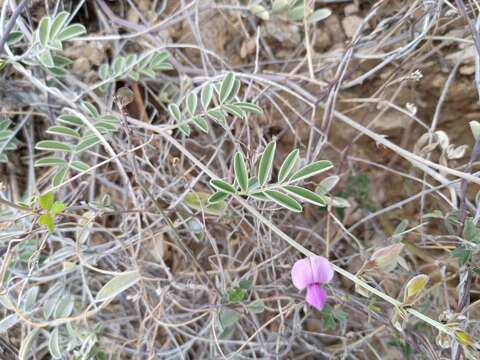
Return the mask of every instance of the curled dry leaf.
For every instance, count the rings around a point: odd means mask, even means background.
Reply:
[[[376,268],[380,268],[385,271],[389,271],[393,270],[396,266],[398,262],[398,258],[404,246],[403,244],[397,243],[377,250],[373,253],[366,265],[367,270]]]

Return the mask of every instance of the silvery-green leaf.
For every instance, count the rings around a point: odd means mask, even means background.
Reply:
[[[76,161],[72,161],[72,162],[70,165],[73,169],[79,172],[83,172],[88,170],[90,168],[89,165],[79,160],[74,160]]]
[[[339,208],[347,208],[351,206],[348,200],[344,198],[340,197],[334,197],[329,199],[330,203],[331,202],[332,207]]]
[[[63,126],[52,126],[47,129],[47,133],[49,134],[58,135],[69,137],[78,138],[80,137],[80,135],[77,131],[67,127]]]
[[[247,305],[247,309],[251,312],[255,314],[262,313],[265,309],[265,305],[263,301],[261,300],[257,300],[252,302]]]
[[[208,107],[212,99],[213,95],[213,86],[210,84],[208,84],[204,86],[201,91],[201,103],[204,110],[205,111],[209,110],[208,109]]]
[[[197,95],[192,92],[190,93],[189,93],[186,99],[186,103],[188,112],[189,112],[190,116],[194,116],[195,112],[197,108]]]
[[[22,40],[24,36],[22,32],[18,31],[12,31],[9,35],[7,42],[9,46],[10,45],[11,46],[17,43]]]
[[[95,118],[99,117],[99,114],[96,108],[92,103],[85,101],[84,100],[81,104],[81,106],[91,117]]]
[[[327,160],[320,160],[305,166],[301,169],[295,173],[293,175],[289,180],[289,182],[299,181],[313,176],[328,170],[332,168],[333,164]]]
[[[201,116],[194,116],[192,119],[193,123],[199,127],[201,131],[207,133],[209,128],[208,126],[208,122]]]
[[[340,179],[340,177],[335,175],[333,175],[326,178],[320,182],[321,183],[316,186],[315,192],[321,195],[327,194],[329,192],[333,189]]]
[[[83,25],[79,24],[72,24],[63,29],[58,35],[57,38],[58,40],[63,41],[69,40],[77,37],[85,33],[86,33],[86,29]]]
[[[51,23],[51,18],[47,16],[46,16],[41,19],[41,20],[38,27],[38,38],[41,45],[41,46],[45,48],[47,46],[49,38],[49,34]]]
[[[50,333],[49,338],[48,347],[50,353],[54,359],[58,359],[62,358],[62,352],[60,347],[59,334],[59,328],[57,327]]]
[[[221,84],[220,91],[220,103],[224,103],[230,96],[234,87],[235,83],[235,75],[232,71],[226,75]]]
[[[171,115],[176,121],[180,122],[181,120],[181,113],[179,108],[177,104],[173,103],[168,106],[168,109]]]
[[[210,194],[202,192],[189,192],[185,197],[185,201],[188,206],[193,209],[213,215],[219,215],[225,210],[226,206],[225,202],[223,200],[213,203],[209,203],[208,200],[210,198]]]
[[[283,12],[286,10],[287,10],[289,4],[289,0],[274,0],[272,6],[272,13],[276,14],[279,13]]]
[[[69,168],[66,167],[59,169],[54,176],[52,180],[52,182],[53,186],[57,186],[61,184],[64,180],[66,176],[68,169]]]
[[[4,333],[10,328],[15,325],[19,322],[19,319],[17,315],[15,314],[10,314],[2,319],[1,321],[0,319],[0,333]]]
[[[239,312],[228,308],[226,308],[220,310],[218,318],[219,319],[219,323],[222,329],[225,329],[232,326],[238,322],[240,320],[241,316]]]
[[[50,157],[45,157],[35,161],[34,166],[37,167],[45,167],[60,166],[65,164],[65,160],[60,158]]]
[[[83,121],[78,116],[67,114],[63,114],[58,117],[57,117],[56,121],[63,124],[74,126],[81,126],[83,125]]]
[[[47,320],[51,317],[54,312],[57,303],[61,294],[62,293],[54,293],[44,301],[43,306],[43,314],[46,320]]]
[[[112,67],[112,71],[115,77],[121,74],[125,66],[125,58],[122,56],[118,56],[113,62]]]
[[[470,121],[469,126],[470,124],[470,128],[475,140],[477,140],[480,136],[480,123],[477,121]]]
[[[90,137],[83,138],[77,145],[75,149],[76,153],[80,153],[100,143],[101,143],[101,141],[98,137],[94,136],[88,136]]]
[[[71,149],[69,145],[58,141],[50,140],[44,140],[46,141],[41,141],[36,144],[35,148],[39,150],[54,151],[63,151],[67,152],[72,150]]]
[[[285,185],[282,189],[303,201],[311,203],[318,206],[326,206],[326,200],[323,196],[319,195],[316,193],[304,188],[296,186],[290,185]]]
[[[236,102],[232,104],[238,107],[244,111],[247,112],[251,112],[260,115],[263,113],[263,109],[260,107],[258,105],[246,102]]]
[[[222,107],[222,109],[234,116],[236,116],[242,118],[245,116],[245,112],[243,111],[241,107],[235,105],[229,104],[224,104]]]
[[[47,68],[55,67],[53,66],[55,65],[53,59],[53,58],[50,51],[48,49],[44,49],[40,54],[38,54],[37,58],[41,65],[42,65]]]
[[[303,20],[305,11],[305,9],[304,5],[300,5],[290,8],[287,12],[287,16],[289,20],[294,21],[299,21]]]
[[[32,349],[33,342],[36,340],[38,333],[41,330],[37,328],[31,331],[23,340],[20,347],[18,354],[18,359],[21,360],[27,360],[28,357]]]
[[[139,275],[137,271],[130,271],[116,276],[106,283],[99,291],[96,296],[96,301],[106,301],[113,298],[122,292],[126,290],[132,286],[136,284],[139,279]]]
[[[226,123],[225,115],[221,111],[217,110],[210,110],[208,111],[207,112],[207,116],[223,125],[227,124]]]
[[[99,76],[99,77],[101,80],[105,80],[108,79],[110,71],[109,66],[109,65],[105,63],[100,66],[98,70]]]
[[[266,147],[263,153],[259,163],[258,174],[258,182],[260,187],[262,187],[267,183],[270,178],[272,172],[273,164],[274,157],[276,148],[276,142],[272,140]]]
[[[217,192],[211,195],[208,199],[208,203],[211,204],[215,204],[223,201],[228,195],[227,193],[221,191],[217,191]]]
[[[218,179],[211,179],[210,182],[211,186],[215,188],[217,190],[226,193],[235,194],[236,191],[235,190],[234,186],[225,181]]]
[[[298,161],[299,157],[299,149],[295,149],[289,153],[282,164],[279,171],[278,175],[278,179],[279,183],[281,183],[285,181],[290,175],[295,167]]]
[[[36,300],[39,292],[39,288],[40,287],[36,286],[35,287],[29,288],[24,295],[22,305],[22,309],[27,312],[33,309]]]
[[[315,23],[317,22],[325,19],[331,15],[331,10],[327,8],[322,8],[315,11],[311,14],[309,15],[308,20],[311,23]]]
[[[268,190],[264,191],[264,193],[269,199],[273,201],[279,205],[288,209],[294,212],[301,212],[303,208],[302,207],[296,200],[287,195],[275,190]]]
[[[234,161],[234,166],[235,178],[241,189],[245,192],[248,190],[248,175],[244,158],[242,153],[238,152],[235,154]]]
[[[55,318],[64,318],[68,317],[72,313],[74,306],[74,300],[73,296],[69,295],[62,297],[58,302],[55,308],[54,315]]]
[[[69,13],[65,11],[61,11],[63,12],[58,13],[55,17],[50,28],[50,36],[49,34],[50,39],[55,39],[59,32],[62,30],[68,19]]]
[[[254,3],[249,6],[249,9],[252,14],[265,21],[269,20],[269,14],[267,10],[262,5],[256,4]]]
[[[161,65],[165,63],[169,56],[168,52],[163,51],[153,55],[151,62],[151,66],[155,67]]]

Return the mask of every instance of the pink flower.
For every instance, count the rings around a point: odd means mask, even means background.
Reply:
[[[311,305],[320,311],[324,307],[327,297],[326,291],[320,285],[330,282],[334,274],[333,268],[327,259],[321,256],[312,256],[297,261],[294,265],[291,272],[293,284],[297,289],[302,290],[307,288],[306,301]]]

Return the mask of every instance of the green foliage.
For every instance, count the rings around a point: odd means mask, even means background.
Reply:
[[[151,51],[144,54],[138,55],[133,53],[125,56],[119,56],[115,57],[111,64],[105,63],[100,66],[98,70],[98,76],[104,82],[99,89],[103,92],[107,91],[108,83],[123,79],[130,79],[137,82],[142,77],[156,78],[156,71],[164,71],[173,69],[173,67],[168,61],[169,54],[164,51]]]
[[[15,137],[15,135],[13,131],[9,129],[12,122],[8,119],[0,116],[0,162],[7,162],[8,160],[6,153],[6,151],[16,150],[18,145],[18,141]]]
[[[352,197],[357,204],[358,208],[371,212],[375,211],[375,207],[369,197],[369,182],[368,173],[361,173],[354,174],[350,174],[347,179],[347,183],[346,190],[336,195],[343,198],[348,198]]]
[[[344,322],[347,320],[347,314],[337,307],[331,307],[333,306],[326,304],[321,313],[323,325],[323,329],[326,330],[330,330],[335,328],[339,323]]]
[[[188,137],[191,132],[191,123],[202,132],[209,132],[208,118],[222,125],[226,125],[226,120],[228,116],[234,116],[242,118],[246,117],[247,113],[262,114],[263,110],[257,105],[248,102],[238,101],[237,96],[241,86],[240,81],[236,78],[234,73],[228,73],[221,82],[204,84],[199,95],[198,91],[194,90],[186,95],[179,103],[173,103],[169,105],[169,112],[171,117],[178,123],[178,129]],[[197,106],[200,102],[201,106]]]
[[[90,166],[81,160],[82,154],[91,148],[101,143],[100,139],[85,123],[82,119],[83,115],[70,109],[65,109],[64,113],[56,118],[57,125],[52,126],[47,129],[47,133],[62,138],[59,140],[45,140],[38,142],[35,147],[38,150],[46,151],[54,153],[40,158],[35,161],[35,167],[51,167],[55,168],[55,173],[53,177],[52,185],[57,186],[65,180],[70,170],[77,172],[83,172],[88,170]],[[83,109],[90,119],[93,119],[92,123],[96,130],[103,136],[117,131],[119,125],[119,121],[116,116],[109,114],[100,115],[95,107],[87,101],[82,104]]]
[[[62,11],[54,17],[46,16],[41,19],[36,30],[33,34],[32,40],[33,58],[34,63],[39,64],[46,68],[52,75],[59,76],[65,75],[66,71],[64,67],[70,64],[70,60],[55,53],[63,50],[63,42],[74,39],[86,33],[85,27],[80,24],[69,24],[70,13]]]
[[[65,209],[65,205],[62,203],[54,200],[54,195],[52,192],[48,192],[38,197],[38,205],[44,212],[39,216],[38,221],[40,225],[46,226],[49,232],[53,232],[55,228],[55,217],[59,214]]]
[[[234,304],[239,303],[243,301],[247,298],[247,290],[251,288],[252,284],[249,280],[243,280],[239,282],[238,286],[235,287],[229,291],[227,296],[228,298],[228,303],[230,304]]]
[[[323,20],[329,16],[330,16],[331,12],[328,8],[321,8],[314,11],[302,0],[274,0],[272,3],[272,14],[283,19],[295,22],[303,21],[305,16],[307,18],[308,22],[313,23]]]
[[[258,200],[267,201],[271,201],[281,206],[294,212],[301,212],[303,208],[300,202],[307,202],[319,206],[325,206],[327,202],[326,198],[323,194],[319,194],[297,185],[301,181],[307,179],[331,169],[333,166],[331,162],[326,160],[317,161],[299,168],[299,150],[294,150],[288,155],[281,166],[279,174],[276,182],[270,182],[273,170],[273,164],[276,146],[276,142],[271,142],[266,147],[260,158],[257,173],[253,176],[249,176],[247,166],[243,154],[239,152],[235,154],[233,162],[235,180],[233,184],[225,180],[215,179],[210,180],[210,184],[217,192],[212,195],[208,200],[210,204],[215,204],[218,199],[223,199],[228,196],[233,194],[251,197]]]

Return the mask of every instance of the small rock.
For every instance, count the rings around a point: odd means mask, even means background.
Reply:
[[[275,20],[271,21],[268,21],[263,28],[264,34],[268,37],[272,38],[281,43],[283,48],[293,48],[297,47],[302,40],[299,30],[298,26],[293,24],[289,24],[279,20]]]
[[[240,57],[243,59],[250,55],[254,53],[256,48],[256,41],[255,37],[251,37],[242,43],[240,51]]]
[[[325,28],[329,32],[331,39],[334,44],[343,43],[345,39],[341,24],[338,18],[335,14],[333,14],[327,18],[324,22]]]
[[[475,66],[473,65],[462,65],[464,66],[460,66],[459,70],[460,74],[465,75],[473,75],[475,72]]]
[[[82,57],[75,60],[74,61],[72,68],[75,73],[82,74],[86,74],[91,68],[91,64],[89,60],[85,57]]]
[[[316,28],[315,41],[314,46],[315,50],[321,52],[326,50],[331,47],[332,42],[329,33],[323,28],[318,28],[317,30]]]
[[[344,10],[345,16],[349,16],[358,13],[359,10],[357,5],[355,4],[350,4],[346,6],[345,6]]]
[[[348,38],[352,38],[355,34],[358,28],[362,25],[363,21],[360,17],[356,16],[346,16],[342,21],[342,25],[346,35]]]

